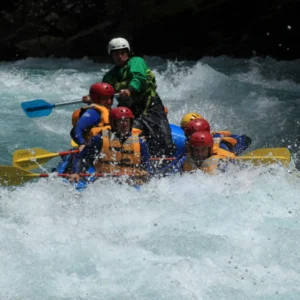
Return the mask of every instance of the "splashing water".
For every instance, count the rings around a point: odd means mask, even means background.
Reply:
[[[215,176],[204,175],[200,172],[153,180],[138,191],[133,187],[100,178],[81,193],[74,190],[71,186],[55,176],[33,180],[20,187],[0,188],[0,299],[206,299],[300,299],[299,235],[300,224],[299,179],[295,169],[298,153],[298,134],[300,94],[300,62],[278,62],[268,59],[239,60],[225,57],[213,58],[206,57],[199,61],[170,62],[157,57],[145,57],[157,77],[158,91],[169,111],[169,123],[179,124],[182,116],[189,111],[199,112],[210,122],[213,130],[229,130],[234,133],[249,135],[253,141],[251,149],[266,147],[288,147],[293,155],[293,161],[287,170],[279,166],[238,168],[234,166],[226,173]],[[50,103],[78,100],[87,93],[91,84],[100,80],[111,65],[93,63],[87,59],[78,60],[60,59],[29,59],[10,63],[0,63],[1,113],[1,165],[11,165],[13,151],[39,147],[55,152],[64,151],[70,148],[71,113],[80,106],[73,105],[55,108],[49,117],[29,119],[21,109],[21,102],[36,99],[44,99]],[[53,159],[39,172],[46,172],[56,165],[58,159]]]

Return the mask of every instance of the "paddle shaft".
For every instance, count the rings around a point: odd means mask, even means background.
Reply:
[[[64,156],[70,154],[75,154],[81,152],[78,150],[70,150],[68,151],[58,152],[57,155],[60,156]]]
[[[54,107],[61,106],[69,105],[78,103],[82,103],[82,100],[78,100],[80,101],[74,101],[70,102],[60,103],[54,104]]]
[[[37,99],[35,100],[27,101],[22,103],[21,106],[28,117],[32,118],[48,116],[50,114],[51,114],[53,108],[60,106],[65,106],[79,103],[83,103],[82,100],[76,100],[68,102],[59,103],[53,104],[49,103],[42,99]],[[119,94],[115,94],[114,97],[119,97]]]
[[[69,150],[71,151],[58,152],[57,155],[60,156],[64,156],[70,154],[75,154],[81,152],[78,150]],[[154,161],[166,160],[169,161],[177,159],[175,157],[163,158],[150,157],[149,160]]]
[[[56,177],[54,176],[63,177],[67,177],[71,174],[60,174],[51,173],[53,174],[45,173],[46,174],[33,173],[27,170],[18,167],[10,166],[0,166],[0,186],[15,186],[23,184],[31,180],[36,178],[47,177]],[[92,176],[97,177],[108,177],[108,178],[125,176],[136,177],[148,176],[148,174],[135,174],[134,172],[128,173],[123,173],[118,172],[110,174],[99,173],[91,174],[84,173],[78,174],[82,177]]]
[[[13,165],[28,170],[36,169],[39,165],[42,165],[46,163],[53,158],[59,156],[64,156],[70,154],[75,154],[79,152],[79,150],[72,150],[55,153],[49,152],[41,148],[33,148],[31,149],[23,149],[15,151],[13,155]]]
[[[148,159],[151,161],[159,161],[164,160],[171,161],[177,159],[174,157],[164,158],[160,158],[152,157]]]
[[[43,105],[39,106],[31,107],[26,108],[27,113],[28,112],[31,112],[41,110],[52,108],[59,106],[64,106],[78,103],[82,103],[82,100],[76,100],[78,101],[66,102],[64,103],[50,104],[50,108],[49,105]]]
[[[82,103],[82,100],[78,100],[76,101],[66,102],[53,104],[53,108],[59,106],[63,106],[75,104],[80,103]],[[119,97],[119,93],[118,93],[113,96],[115,97]],[[31,108],[28,108],[27,111],[31,111]],[[39,107],[39,109],[44,109],[43,107]],[[49,108],[47,107],[45,106],[45,108]]]
[[[82,177],[87,177],[91,176],[98,177],[119,177],[128,175],[129,176],[136,176],[133,174],[128,174],[118,173],[110,174],[96,173],[92,174],[86,173],[79,173],[79,176]],[[50,174],[46,173],[44,174],[37,174],[36,178],[37,177],[41,177],[45,178],[46,177],[50,177]],[[63,174],[57,173],[59,174],[55,174],[55,176],[62,177],[67,177],[71,174]],[[148,174],[142,175],[138,174],[140,175],[136,175],[137,177],[144,176],[148,176]]]

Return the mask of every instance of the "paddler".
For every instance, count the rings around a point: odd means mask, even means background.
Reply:
[[[168,119],[161,99],[156,90],[157,86],[154,74],[149,68],[142,57],[134,56],[128,41],[122,37],[118,37],[109,41],[108,46],[108,53],[114,62],[115,66],[105,74],[102,81],[111,84],[117,93],[119,93],[118,106],[124,106],[130,108],[133,113],[134,119],[133,127],[140,129],[148,142],[150,154],[154,157],[171,156],[175,153],[176,147],[173,142]]]
[[[227,131],[225,132],[212,133],[209,122],[203,118],[193,118],[184,126],[185,142],[185,146],[179,154],[176,159],[171,162],[166,166],[160,169],[157,173],[164,176],[169,175],[176,173],[181,172],[183,167],[183,163],[187,160],[186,166],[190,161],[193,161],[193,153],[197,151],[197,147],[196,142],[200,143],[200,141],[194,133],[200,132],[203,136],[203,143],[206,142],[203,146],[212,148],[210,149],[212,150],[207,152],[211,155],[218,155],[218,157],[226,157],[231,159],[235,159],[235,155],[239,154],[248,148],[252,140],[245,136],[233,135]],[[194,140],[190,140],[193,135]],[[200,160],[197,160],[199,166]],[[197,113],[191,113],[195,115]],[[191,142],[195,144],[191,145]]]
[[[81,150],[83,146],[93,136],[98,134],[101,130],[106,128],[110,128],[109,118],[109,114],[113,101],[115,93],[114,88],[109,84],[100,82],[93,84],[90,88],[89,93],[90,105],[83,108],[77,110],[73,112],[72,117],[72,123],[73,127],[70,133],[72,138],[79,146],[79,150]]]
[[[229,161],[233,161],[236,157],[234,153],[228,151],[221,148],[216,144],[214,142],[212,135],[207,131],[195,131],[191,136],[189,141],[188,152],[182,166],[182,172],[189,172],[194,171],[198,169],[206,173],[214,174],[218,171],[225,171]]]
[[[111,129],[104,129],[94,136],[86,143],[81,144],[79,148],[80,152],[73,158],[72,165],[72,173],[69,177],[70,181],[74,181],[77,182],[80,178],[79,173],[84,173],[89,171],[92,166],[95,172],[110,175],[116,174],[127,175],[131,177],[145,177],[152,174],[152,168],[149,159],[148,145],[146,141],[136,133],[132,133],[133,119],[134,117],[132,112],[129,108],[120,106],[112,109],[110,112],[110,123]]]
[[[233,134],[229,131],[222,130],[224,131],[212,131],[211,133],[214,139],[215,143],[219,144],[220,148],[231,152],[237,155],[241,154],[250,146],[252,142],[251,138],[246,135],[241,135]],[[189,137],[193,133],[200,130],[206,130],[208,127],[210,131],[209,125],[205,119],[200,115],[196,112],[191,112],[184,115],[181,120],[180,125],[183,130],[184,130],[187,141],[188,141]]]
[[[214,144],[213,136],[207,131],[195,131],[191,136],[187,145],[187,151],[186,155],[173,162],[172,165],[173,165],[171,170],[166,168],[164,173],[160,173],[164,175],[170,175],[174,173],[194,172],[199,170],[205,173],[214,174],[220,171],[225,172],[229,162],[234,160],[236,156],[233,153],[223,149]]]

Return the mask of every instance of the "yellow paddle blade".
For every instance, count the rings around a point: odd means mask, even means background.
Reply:
[[[78,146],[78,145],[72,138],[71,142],[71,146],[74,148],[77,148]]]
[[[0,166],[0,185],[3,186],[13,186],[20,185],[24,183],[37,177],[41,177],[40,174],[33,173],[17,167],[9,166]]]
[[[291,156],[290,151],[286,148],[261,148],[263,149],[258,149],[244,155],[235,158],[238,160],[246,161],[250,161],[253,165],[262,165],[260,164],[267,165],[272,164],[280,162],[283,166],[287,167],[289,164],[291,160]]]
[[[56,157],[60,154],[50,152],[41,148],[34,148],[30,149],[24,149],[18,150],[13,153],[13,166],[14,166],[28,170],[31,170],[37,168],[41,165],[46,163],[54,157]]]

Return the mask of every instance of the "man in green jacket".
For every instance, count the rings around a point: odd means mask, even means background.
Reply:
[[[131,109],[134,115],[134,120],[133,127],[141,129],[149,144],[149,151],[151,156],[161,157],[162,155],[171,156],[175,153],[176,148],[173,142],[168,119],[164,109],[164,106],[156,90],[156,83],[154,75],[147,65],[144,59],[133,55],[131,51],[130,46],[127,40],[123,38],[113,38],[108,45],[108,53],[112,58],[115,64],[113,68],[104,75],[102,81],[111,84],[114,88],[116,93],[119,93],[118,106],[125,106]]]

